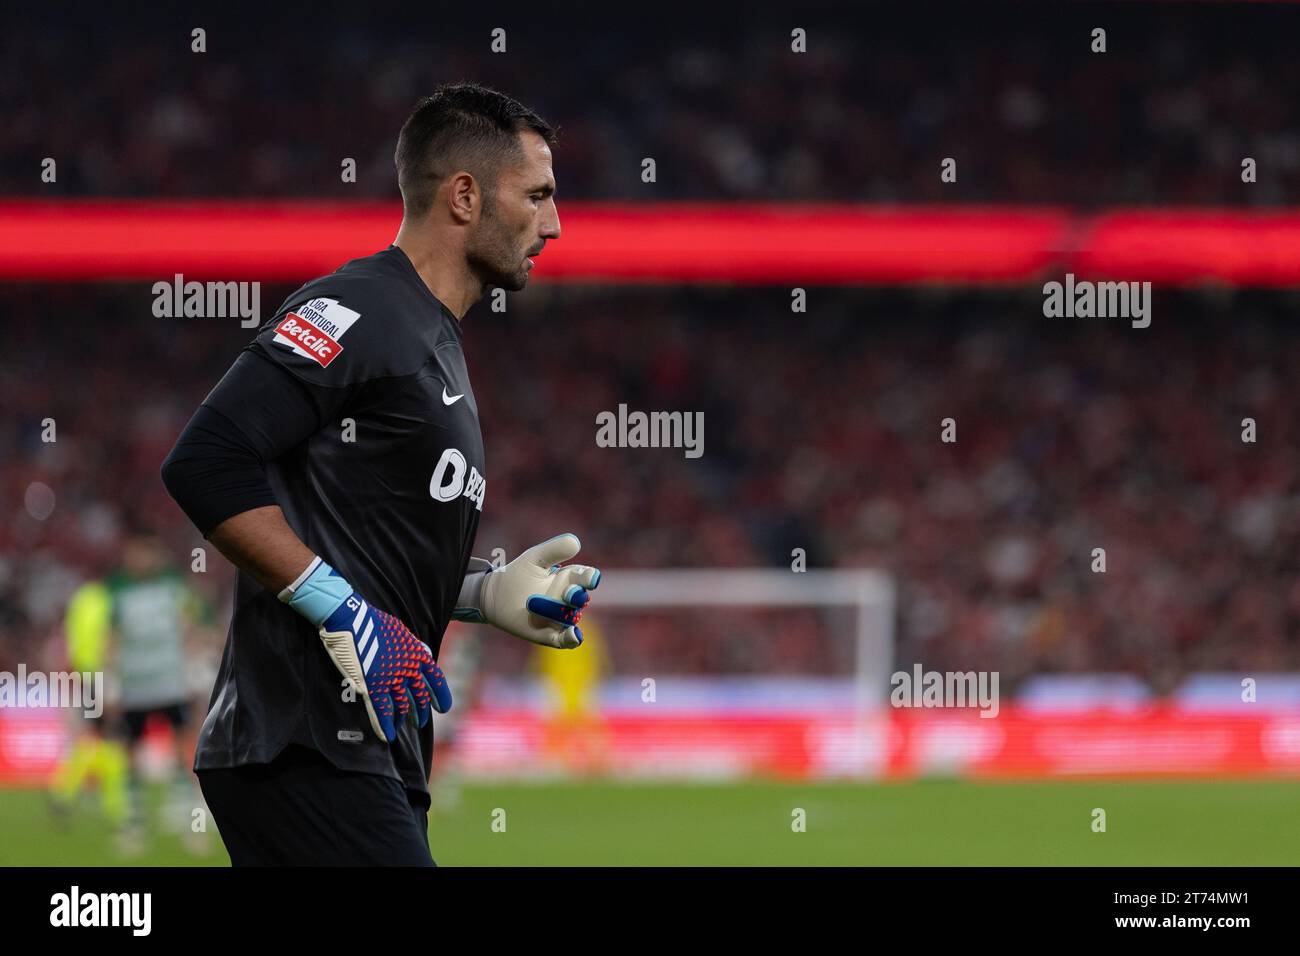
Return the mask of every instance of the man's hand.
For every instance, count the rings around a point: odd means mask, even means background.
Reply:
[[[373,729],[380,738],[391,743],[397,736],[399,724],[408,717],[414,699],[419,727],[425,727],[433,710],[446,714],[453,704],[448,682],[429,649],[404,623],[390,614],[371,607],[341,576],[317,557],[298,582],[283,591],[279,597],[317,626],[326,650],[337,669],[362,695]]]
[[[590,598],[589,592],[598,586],[601,574],[598,569],[583,565],[558,566],[577,555],[581,545],[576,535],[565,533],[534,546],[500,569],[489,567],[468,576],[455,616],[459,619],[491,624],[513,635],[544,646],[567,649],[579,646],[583,638],[578,622]]]
[[[396,738],[399,726],[408,716],[414,699],[419,727],[425,727],[431,715],[431,708],[445,714],[453,704],[446,678],[427,647],[395,616],[373,608],[354,592],[322,625],[319,632],[331,659],[342,675],[350,681],[362,696],[376,734],[390,743]]]

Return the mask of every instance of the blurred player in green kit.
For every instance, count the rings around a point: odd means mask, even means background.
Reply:
[[[169,564],[161,542],[149,535],[137,534],[126,539],[121,566],[100,582],[85,584],[68,607],[69,661],[76,670],[104,670],[112,712],[109,734],[122,742],[107,739],[96,727],[78,737],[70,757],[57,774],[52,792],[57,806],[68,807],[88,776],[99,778],[105,815],[118,831],[118,848],[130,856],[143,851],[147,837],[148,807],[144,740],[159,722],[170,726],[174,754],[164,770],[168,793],[162,804],[162,829],[185,837],[187,849],[205,850],[204,833],[191,827],[193,811],[204,806],[190,769],[193,731],[190,718],[193,711],[187,665],[186,637],[207,613],[206,606],[177,570]],[[95,639],[103,624],[107,624],[107,640]],[[121,797],[123,776],[128,783],[129,799]]]

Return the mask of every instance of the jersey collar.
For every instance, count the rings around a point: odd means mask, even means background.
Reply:
[[[387,250],[398,263],[401,269],[418,287],[425,297],[440,310],[454,328],[458,339],[462,333],[460,321],[446,305],[433,294],[419,274],[404,250],[394,244],[390,244]]]

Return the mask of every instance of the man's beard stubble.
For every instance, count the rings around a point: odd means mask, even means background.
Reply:
[[[517,268],[516,264],[520,259],[512,243],[500,227],[500,221],[495,214],[495,202],[490,200],[485,203],[479,231],[481,237],[467,249],[467,264],[482,284],[485,293],[491,287],[499,287],[511,291],[520,291],[526,286],[528,279],[528,269]]]

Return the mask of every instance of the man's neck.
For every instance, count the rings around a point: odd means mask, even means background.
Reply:
[[[448,256],[446,245],[424,241],[416,238],[403,226],[393,244],[404,252],[431,293],[452,312],[458,321],[462,320],[469,308],[482,297],[483,290],[478,282],[465,268],[463,260],[458,256]]]

